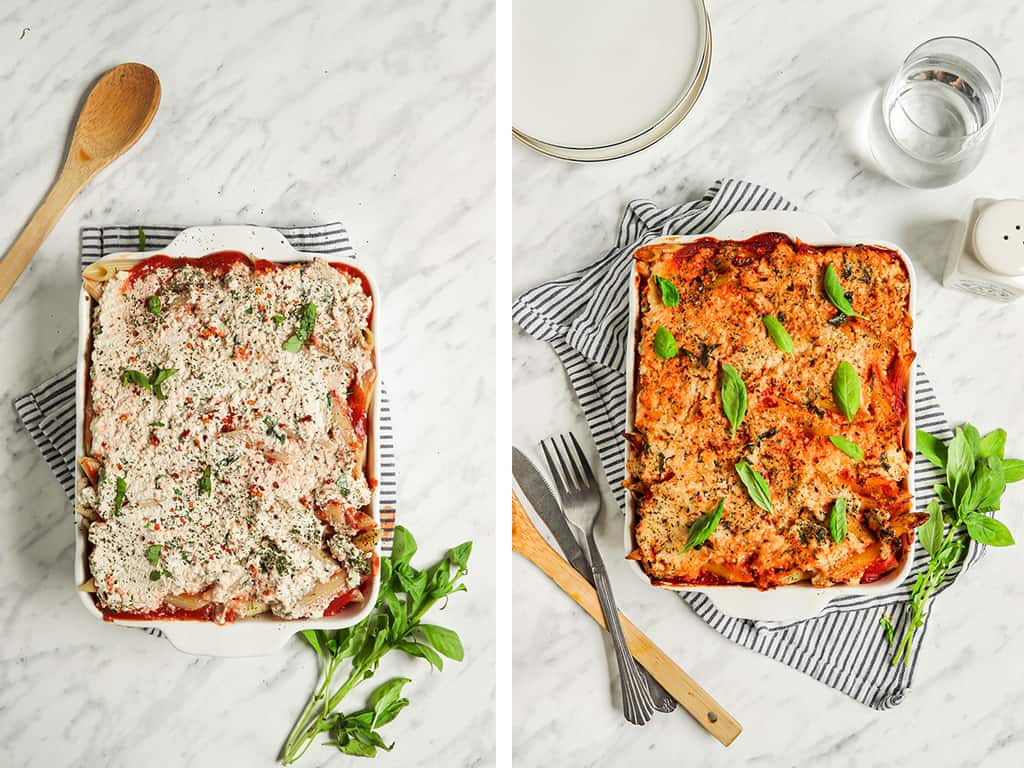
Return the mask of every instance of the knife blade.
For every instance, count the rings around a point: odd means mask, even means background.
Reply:
[[[581,546],[573,533],[554,493],[547,481],[530,459],[513,446],[512,470],[514,477],[525,497],[552,534],[569,563],[593,586],[594,580],[592,569]],[[666,713],[673,711],[677,705],[675,700],[641,665],[640,672],[646,679],[656,710]]]

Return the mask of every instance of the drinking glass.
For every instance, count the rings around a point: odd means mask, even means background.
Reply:
[[[963,37],[936,37],[920,45],[909,54],[895,77],[883,88],[875,102],[869,122],[869,141],[874,158],[884,173],[905,186],[927,188],[947,186],[965,177],[977,166],[983,156],[1002,96],[1001,72],[994,58],[980,45]]]

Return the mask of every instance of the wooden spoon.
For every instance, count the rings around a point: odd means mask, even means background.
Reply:
[[[161,93],[160,83],[155,71],[141,64],[127,63],[116,66],[101,77],[90,93],[79,115],[63,168],[47,196],[0,263],[0,302],[4,299],[71,201],[92,177],[135,144],[151,123],[159,105]]]
[[[620,612],[620,621],[630,650],[635,659],[664,687],[699,724],[725,746],[729,746],[742,731],[742,726],[716,702],[714,698],[708,693]],[[513,492],[512,499],[512,546],[514,550],[534,563],[604,628],[603,613],[594,588],[545,541]]]

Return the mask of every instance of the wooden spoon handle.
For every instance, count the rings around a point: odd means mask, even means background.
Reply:
[[[629,649],[636,660],[693,716],[695,720],[725,746],[729,746],[742,731],[742,726],[727,712],[697,683],[620,612],[619,616]],[[512,549],[534,563],[589,614],[597,623],[606,628],[597,595],[592,586],[575,571],[541,536],[514,494],[512,498]]]
[[[37,209],[28,223],[8,250],[0,264],[0,303],[5,298],[40,246],[87,179],[83,179],[78,173],[70,172],[66,168],[54,183],[45,199]]]

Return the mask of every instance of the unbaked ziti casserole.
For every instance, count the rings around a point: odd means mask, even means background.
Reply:
[[[907,392],[912,359],[909,277],[899,253],[875,246],[813,246],[768,233],[741,242],[706,238],[684,243],[662,242],[639,249],[635,255],[638,304],[634,369],[634,425],[628,436],[627,481],[635,509],[634,548],[631,554],[655,585],[750,585],[762,589],[804,581],[818,587],[872,582],[898,566],[909,551],[913,529],[927,518],[914,512],[908,487]]]
[[[77,507],[88,538],[88,589],[107,618],[195,618],[224,622],[269,611],[285,619],[333,615],[347,603],[363,599],[375,567],[378,529],[370,513],[374,482],[367,474],[367,415],[375,384],[370,291],[358,271],[319,260],[286,264],[257,261],[234,251],[193,259],[158,256],[139,262],[99,262],[85,269],[85,286],[93,301],[82,467],[90,482],[80,485]]]

